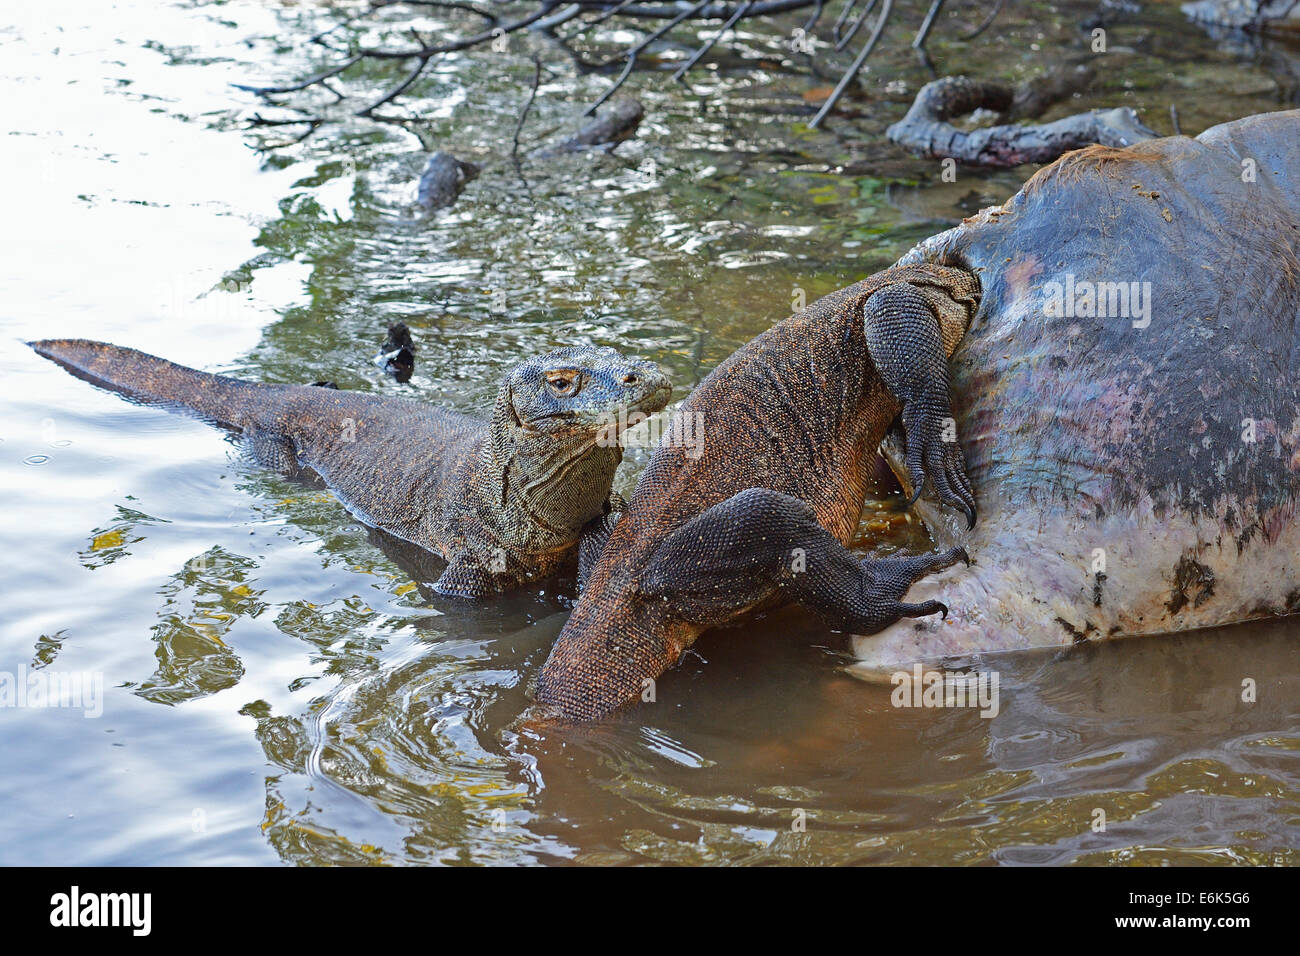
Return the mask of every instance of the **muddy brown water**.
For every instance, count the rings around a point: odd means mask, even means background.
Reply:
[[[810,80],[771,27],[752,25],[685,89],[666,79],[683,48],[666,46],[631,83],[648,110],[640,137],[615,151],[512,167],[508,149],[539,51],[549,67],[522,138],[528,147],[568,128],[609,77],[575,76],[564,59],[531,41],[445,59],[393,114],[408,125],[337,118],[298,146],[256,152],[294,130],[243,131],[252,111],[286,117],[227,84],[302,75],[326,61],[302,39],[331,21],[316,5],[65,1],[26,9],[1,35],[9,225],[2,264],[0,483],[4,496],[0,671],[39,682],[86,675],[90,708],[0,707],[0,861],[7,863],[1095,863],[1295,863],[1300,820],[1297,625],[1292,621],[1000,659],[997,715],[970,708],[895,708],[890,688],[847,677],[848,640],[793,610],[709,634],[658,684],[656,696],[590,728],[520,733],[510,728],[573,600],[571,587],[551,584],[479,607],[436,599],[423,588],[428,563],[359,526],[322,488],[261,472],[222,434],[185,418],[130,405],[68,376],[20,345],[41,336],[93,336],[270,383],[319,381],[481,410],[515,357],[576,341],[602,342],[659,361],[683,394],[735,347],[786,315],[800,290],[810,299],[885,266],[918,240],[1013,192],[1029,173],[961,173],[956,182],[881,143],[927,73],[906,47],[923,5],[905,2],[848,109],[825,133],[808,130]],[[1293,103],[1296,49],[1207,36],[1168,5],[1110,28],[1096,90],[1062,110],[1127,103],[1165,133],[1174,102],[1184,131]],[[1013,3],[979,42],[958,41],[984,8],[950,4],[929,45],[938,71],[1022,78],[1083,47],[1089,5]],[[407,214],[425,152],[436,146],[485,166],[455,207],[427,222]],[[896,504],[885,491],[864,516],[862,542],[883,550],[926,546],[924,528],[895,520]],[[366,362],[399,317],[420,343],[416,377],[401,387]],[[377,69],[340,84],[351,95],[374,94],[400,74]],[[626,492],[646,456],[634,450],[618,481]]]

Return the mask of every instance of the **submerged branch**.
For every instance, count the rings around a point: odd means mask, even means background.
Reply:
[[[950,158],[969,165],[1008,168],[1028,163],[1048,163],[1067,151],[1095,144],[1123,147],[1158,135],[1143,124],[1132,109],[1125,107],[1081,113],[1042,125],[1006,124],[963,132],[950,121],[981,108],[1011,115],[1031,117],[1073,92],[1072,81],[1085,83],[1092,77],[1090,71],[1076,69],[1073,76],[1049,77],[1015,90],[1004,84],[956,76],[933,81],[920,90],[904,119],[888,128],[887,137],[919,157],[943,159]]]

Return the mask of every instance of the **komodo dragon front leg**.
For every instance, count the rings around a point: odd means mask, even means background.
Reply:
[[[962,548],[911,556],[859,559],[818,523],[812,507],[799,499],[766,488],[752,488],[737,494],[689,520],[666,538],[636,582],[641,595],[668,603],[673,616],[702,628],[721,624],[779,594],[785,601],[801,604],[818,614],[830,627],[871,634],[902,618],[948,612],[938,600],[910,605],[899,601],[915,580],[968,558]]]
[[[607,512],[591,521],[583,528],[579,541],[577,586],[580,592],[584,587],[600,558],[617,522],[627,507],[627,501],[617,492],[611,491],[607,504]]]
[[[925,287],[904,283],[887,285],[868,297],[863,306],[864,327],[869,355],[886,388],[902,407],[901,417],[907,450],[906,463],[914,493],[909,506],[921,495],[927,477],[941,501],[964,512],[970,529],[976,522],[975,498],[956,436],[944,440],[945,425],[952,422],[947,351],[944,346],[944,332],[954,324],[945,322],[943,312],[953,307],[952,300]]]
[[[874,633],[902,618],[948,612],[938,600],[915,604],[899,603],[916,579],[970,559],[962,548],[911,556],[859,559],[818,522],[813,508],[803,499],[756,486],[714,505],[673,531],[656,550],[637,581],[642,595],[665,603],[676,618],[704,628],[719,624],[746,610],[771,601],[775,594],[813,610],[830,626],[863,634]],[[862,303],[862,318],[868,353],[883,386],[899,405],[908,448],[907,466],[917,499],[927,478],[942,501],[962,510],[972,528],[976,519],[975,501],[958,442],[944,439],[944,424],[952,421],[945,330],[952,336],[955,325],[964,331],[966,319],[952,298],[933,288],[899,281],[877,290]]]

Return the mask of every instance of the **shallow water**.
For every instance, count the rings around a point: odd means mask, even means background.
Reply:
[[[847,639],[793,610],[707,635],[659,685],[657,698],[586,729],[518,733],[510,727],[573,599],[554,584],[475,607],[430,596],[426,563],[362,528],[320,487],[267,475],[217,430],[97,391],[28,352],[23,339],[95,337],[267,382],[317,381],[482,410],[516,357],[579,340],[609,344],[663,363],[682,395],[735,347],[787,314],[799,289],[811,299],[887,265],[917,240],[1014,191],[1031,170],[940,179],[938,169],[881,145],[881,134],[929,76],[906,47],[923,5],[905,2],[846,118],[814,134],[804,93],[823,81],[774,70],[780,37],[751,26],[721,68],[694,72],[690,94],[651,68],[632,80],[648,111],[640,136],[613,153],[512,166],[509,146],[539,50],[550,68],[522,136],[527,147],[569,127],[609,78],[573,75],[565,61],[520,37],[508,52],[450,56],[389,115],[419,118],[407,125],[338,118],[298,146],[258,153],[293,130],[243,131],[251,112],[286,117],[227,84],[301,76],[325,61],[301,39],[331,21],[309,5],[62,1],[23,11],[0,35],[9,224],[1,268],[0,490],[4,497],[0,671],[102,675],[102,716],[48,707],[0,708],[0,863],[512,862],[841,863],[1296,863],[1300,816],[1300,674],[1294,621],[1003,659],[998,716],[967,709],[896,709],[889,690],[846,676]],[[1164,133],[1175,101],[1184,131],[1292,103],[1294,50],[1221,44],[1160,6],[1144,19],[1112,27],[1097,91],[1068,108],[1130,103]],[[955,41],[983,12],[956,5],[929,45],[939,71],[1022,77],[1057,61],[1091,6],[1015,4],[973,45]],[[408,215],[425,150],[440,146],[486,166],[453,209],[427,222]],[[367,362],[395,318],[410,324],[421,347],[412,383],[397,386]],[[893,502],[870,503],[863,537],[883,550],[926,545],[915,525],[875,541]],[[347,93],[378,95],[394,67],[340,83]],[[645,452],[631,452],[618,484],[629,490]],[[1257,681],[1257,701],[1242,702],[1242,675]]]

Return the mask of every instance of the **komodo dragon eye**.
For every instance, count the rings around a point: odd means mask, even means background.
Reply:
[[[577,394],[580,388],[580,375],[574,370],[554,370],[545,373],[545,377],[552,390],[558,395],[567,396],[572,396]]]

